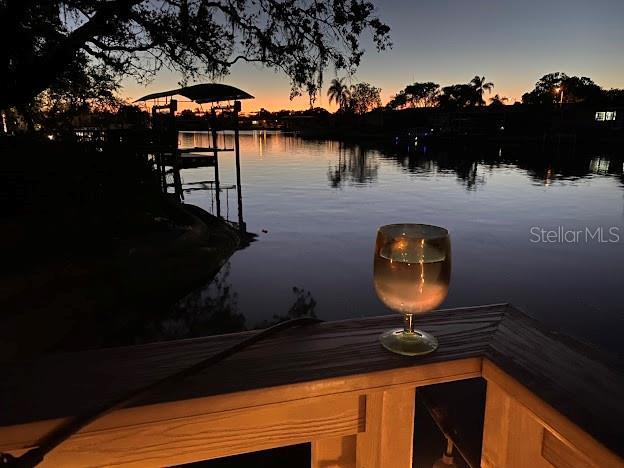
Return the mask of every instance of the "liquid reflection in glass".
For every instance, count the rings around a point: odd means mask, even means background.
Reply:
[[[405,355],[422,355],[434,351],[438,345],[437,339],[432,335],[423,331],[414,329],[413,318],[414,314],[423,314],[437,308],[447,296],[450,281],[451,265],[451,255],[450,238],[447,230],[441,227],[419,224],[393,224],[379,227],[376,240],[374,262],[374,283],[377,294],[387,307],[404,315],[405,325],[403,329],[388,330],[381,335],[380,339],[383,346],[393,352]]]

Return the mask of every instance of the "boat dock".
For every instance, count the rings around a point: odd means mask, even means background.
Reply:
[[[213,207],[216,218],[222,218],[221,193],[224,189],[221,186],[219,167],[219,154],[224,153],[234,153],[236,185],[226,188],[226,202],[229,206],[229,190],[235,189],[237,197],[237,228],[243,233],[247,232],[243,216],[240,151],[239,113],[241,109],[241,100],[254,98],[253,96],[240,89],[228,85],[211,83],[194,85],[151,94],[139,98],[135,102],[152,101],[151,112],[152,137],[150,143],[144,149],[153,163],[163,193],[168,193],[171,187],[179,201],[184,201],[184,193],[200,190],[211,190],[214,195]],[[190,112],[195,117],[194,128],[210,135],[210,141],[203,145],[180,145],[179,136],[184,127],[179,125],[178,110],[178,100],[172,98],[179,95],[186,98],[196,105],[209,104],[210,110]],[[181,169],[208,167],[213,169],[215,179],[191,183],[183,183]],[[230,130],[233,134],[231,145],[226,144],[224,135],[222,144],[219,144],[218,133]]]

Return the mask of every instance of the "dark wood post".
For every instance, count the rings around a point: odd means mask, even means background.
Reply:
[[[216,129],[217,121],[216,113],[215,109],[212,109],[211,117],[211,121],[212,145],[214,157],[215,188],[216,210],[217,218],[221,218],[220,191],[219,169],[218,154],[217,127]]]
[[[234,121],[235,153],[236,177],[238,212],[238,218],[239,230],[244,233],[246,232],[246,227],[244,222],[243,213],[242,196],[241,185],[240,162],[239,133],[239,122],[238,117],[241,106],[240,101],[234,101],[234,115],[235,123]]]
[[[181,161],[181,154],[178,148],[178,130],[177,123],[175,119],[175,113],[177,110],[177,100],[172,99],[169,106],[170,116],[170,132],[171,130],[170,138],[170,142],[172,149],[171,158],[172,158],[171,162],[174,185],[174,190],[179,202],[182,202],[184,198],[182,189],[182,185],[180,173]]]

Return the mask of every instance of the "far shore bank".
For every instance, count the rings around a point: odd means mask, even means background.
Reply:
[[[348,145],[360,145],[409,154],[418,154],[434,148],[451,150],[456,149],[491,147],[498,148],[514,148],[519,151],[523,148],[530,148],[537,154],[563,154],[572,155],[579,152],[585,153],[597,150],[613,151],[619,149],[624,143],[624,135],[600,136],[570,134],[564,133],[545,133],[541,135],[506,135],[494,132],[487,134],[435,134],[411,130],[403,131],[386,131],[382,132],[350,130],[345,131],[328,128],[296,131],[292,133],[305,140],[330,141],[342,142]]]
[[[365,141],[407,144],[422,143],[480,143],[547,144],[564,142],[621,144],[624,139],[624,108],[597,104],[565,104],[557,107],[521,105],[480,106],[454,110],[435,107],[417,107],[398,110],[379,108],[363,114],[340,112],[331,114],[323,109],[312,109],[295,113],[265,113],[254,120],[245,120],[243,128],[262,130],[282,130],[296,133],[305,138],[328,139],[352,142]],[[612,120],[602,119],[605,109],[611,110]]]

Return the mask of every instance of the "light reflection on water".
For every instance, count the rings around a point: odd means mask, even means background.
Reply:
[[[287,312],[293,303],[293,286],[310,293],[316,302],[315,313],[324,320],[384,314],[386,310],[375,295],[372,283],[372,254],[377,226],[390,223],[415,222],[442,225],[451,231],[453,246],[453,271],[450,292],[444,308],[502,302],[510,302],[553,327],[619,352],[623,351],[619,338],[624,328],[621,312],[621,289],[624,284],[624,217],[622,155],[556,156],[535,155],[535,149],[510,151],[499,147],[476,151],[420,149],[419,153],[364,148],[331,141],[306,141],[292,135],[264,132],[241,135],[243,194],[247,229],[260,235],[256,242],[230,259],[227,279],[236,298],[237,311],[244,316],[248,327]],[[619,227],[620,243],[531,243],[531,227],[555,229],[559,226],[571,229]],[[222,183],[234,182],[233,153],[224,153],[220,160]],[[210,169],[183,170],[184,182],[212,178]],[[210,209],[209,195],[196,191],[186,201]],[[209,286],[194,294],[211,294]],[[193,294],[182,305],[192,303]]]

